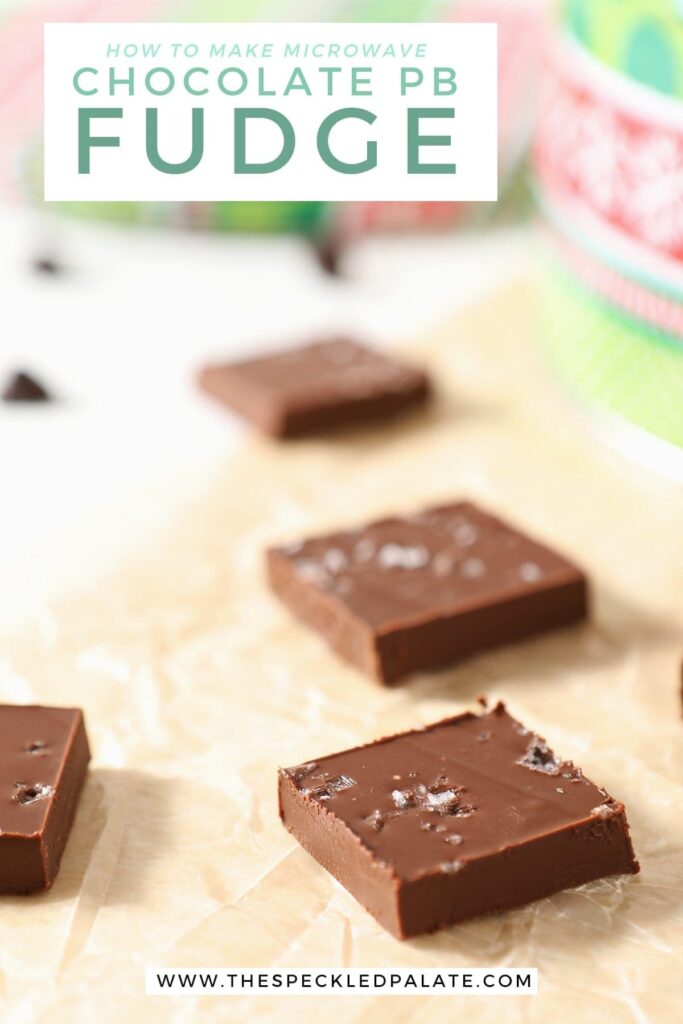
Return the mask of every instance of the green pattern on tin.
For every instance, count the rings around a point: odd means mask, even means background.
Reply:
[[[214,204],[214,215],[212,225],[219,229],[241,232],[293,232],[307,234],[313,233],[320,222],[325,208],[325,204],[312,202],[308,203],[274,202],[236,202]]]
[[[315,7],[310,1],[296,0],[173,0],[164,16],[164,20],[191,22],[217,22],[318,21],[367,23],[372,22],[412,22],[438,19],[446,11],[452,11],[454,4],[453,0],[330,0]]]
[[[227,202],[180,204],[117,202],[63,202],[50,204],[51,207],[87,219],[107,220],[121,224],[137,224],[142,226],[191,228],[248,233],[274,234],[279,233],[313,235],[326,217],[327,204],[314,202],[250,202]]]
[[[436,9],[440,4],[434,0],[351,0],[341,4],[333,19],[342,22],[373,23],[371,22],[415,22],[424,21],[438,16]]]
[[[628,75],[641,83],[669,95],[675,95],[678,88],[678,72],[676,64],[676,54],[665,33],[664,26],[651,19],[650,21],[639,24],[631,34],[627,41],[623,62],[624,69]]]
[[[568,0],[566,7],[566,16],[567,22],[572,32],[578,40],[586,46],[590,48],[590,23],[586,0]]]
[[[672,96],[683,96],[683,9],[677,0],[564,0],[564,20],[569,30],[579,42],[604,63],[657,91]]]
[[[201,0],[176,0],[166,20],[193,22],[236,22],[280,20],[296,20],[302,9],[307,16],[302,20],[312,20],[312,7],[298,9],[299,5],[293,0],[278,2],[273,0]],[[373,22],[411,22],[428,20],[432,16],[436,17],[437,8],[443,8],[445,0],[337,0],[336,4],[332,2],[320,5],[320,10],[315,11],[315,20],[364,23]]]
[[[550,269],[544,273],[541,290],[544,339],[551,361],[559,374],[580,398],[597,408],[614,413],[667,441],[683,447],[683,344],[652,328],[644,332],[643,326],[592,295],[561,271]]]

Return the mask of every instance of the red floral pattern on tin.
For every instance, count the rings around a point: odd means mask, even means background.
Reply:
[[[589,61],[574,61],[570,53],[556,52],[539,120],[535,150],[535,161],[539,181],[553,201],[590,214],[657,253],[683,261],[683,103],[679,110],[667,101],[666,111],[654,95],[650,105],[631,102],[634,87],[624,79],[624,91],[617,89],[617,75],[592,74]]]
[[[680,301],[646,287],[612,269],[583,250],[576,247],[554,232],[547,231],[545,235],[546,244],[560,264],[570,271],[577,280],[620,312],[671,336],[683,340],[683,305]]]

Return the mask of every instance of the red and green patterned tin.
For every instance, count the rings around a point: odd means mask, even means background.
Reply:
[[[536,184],[539,203],[548,225],[542,287],[544,335],[551,363],[582,404],[624,426],[629,445],[642,436],[656,439],[669,452],[683,448],[683,107],[673,77],[646,75],[646,58],[621,60],[646,5],[625,0],[618,2],[591,1],[566,5],[569,31],[556,40],[548,65],[548,83],[538,123],[535,150]],[[683,68],[683,49],[676,50],[681,21],[674,4],[647,4],[651,20],[657,15],[678,69]]]
[[[625,76],[665,95],[683,97],[683,7],[678,0],[564,0],[565,21],[570,32],[586,51],[594,55],[600,62]]]

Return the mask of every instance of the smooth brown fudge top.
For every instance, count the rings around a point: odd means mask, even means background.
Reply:
[[[31,836],[41,832],[54,798],[62,772],[65,758],[82,719],[81,710],[32,706],[0,705],[0,837],[4,834]]]
[[[286,770],[285,774],[303,795],[316,801],[348,827],[375,856],[405,882],[430,874],[459,870],[467,861],[485,857],[592,819],[599,822],[622,813],[623,807],[585,777],[571,762],[558,759],[541,737],[531,734],[500,705],[481,715],[467,713],[419,731],[405,733]]]
[[[443,614],[465,611],[520,595],[582,580],[582,572],[561,556],[471,504],[466,502],[434,508],[409,516],[382,520],[355,530],[343,531],[273,550],[290,560],[295,576],[334,596],[365,622],[377,630],[421,621]]]
[[[235,380],[240,379],[251,389],[283,404],[291,411],[341,401],[372,397],[392,393],[410,392],[427,382],[423,372],[386,355],[351,340],[341,338],[318,342],[286,351],[214,368],[214,372],[224,372]]]

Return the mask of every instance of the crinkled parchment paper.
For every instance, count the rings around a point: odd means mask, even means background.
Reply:
[[[279,446],[257,441],[217,470],[215,482],[125,565],[81,593],[45,603],[4,638],[0,654],[0,698],[84,706],[96,755],[58,883],[45,897],[0,901],[0,992],[10,1021],[86,1022],[224,1020],[343,1020],[535,1022],[598,1024],[678,1020],[683,996],[683,730],[677,688],[678,663],[683,652],[683,496],[679,489],[622,462],[589,440],[557,404],[534,352],[526,287],[517,285],[471,309],[414,351],[435,371],[442,395],[434,410],[394,425],[327,441]],[[595,883],[522,909],[403,944],[389,937],[282,829],[276,811],[276,769],[465,709],[482,692],[505,698],[511,710],[626,804],[643,873],[639,877]],[[401,689],[383,690],[336,660],[317,637],[294,623],[264,587],[261,554],[266,544],[336,524],[461,496],[473,497],[555,543],[586,566],[596,584],[593,624],[479,658],[458,668],[417,678]],[[538,966],[541,994],[519,998],[359,997],[261,997],[172,1001],[143,995],[143,967],[148,964],[187,966]]]

